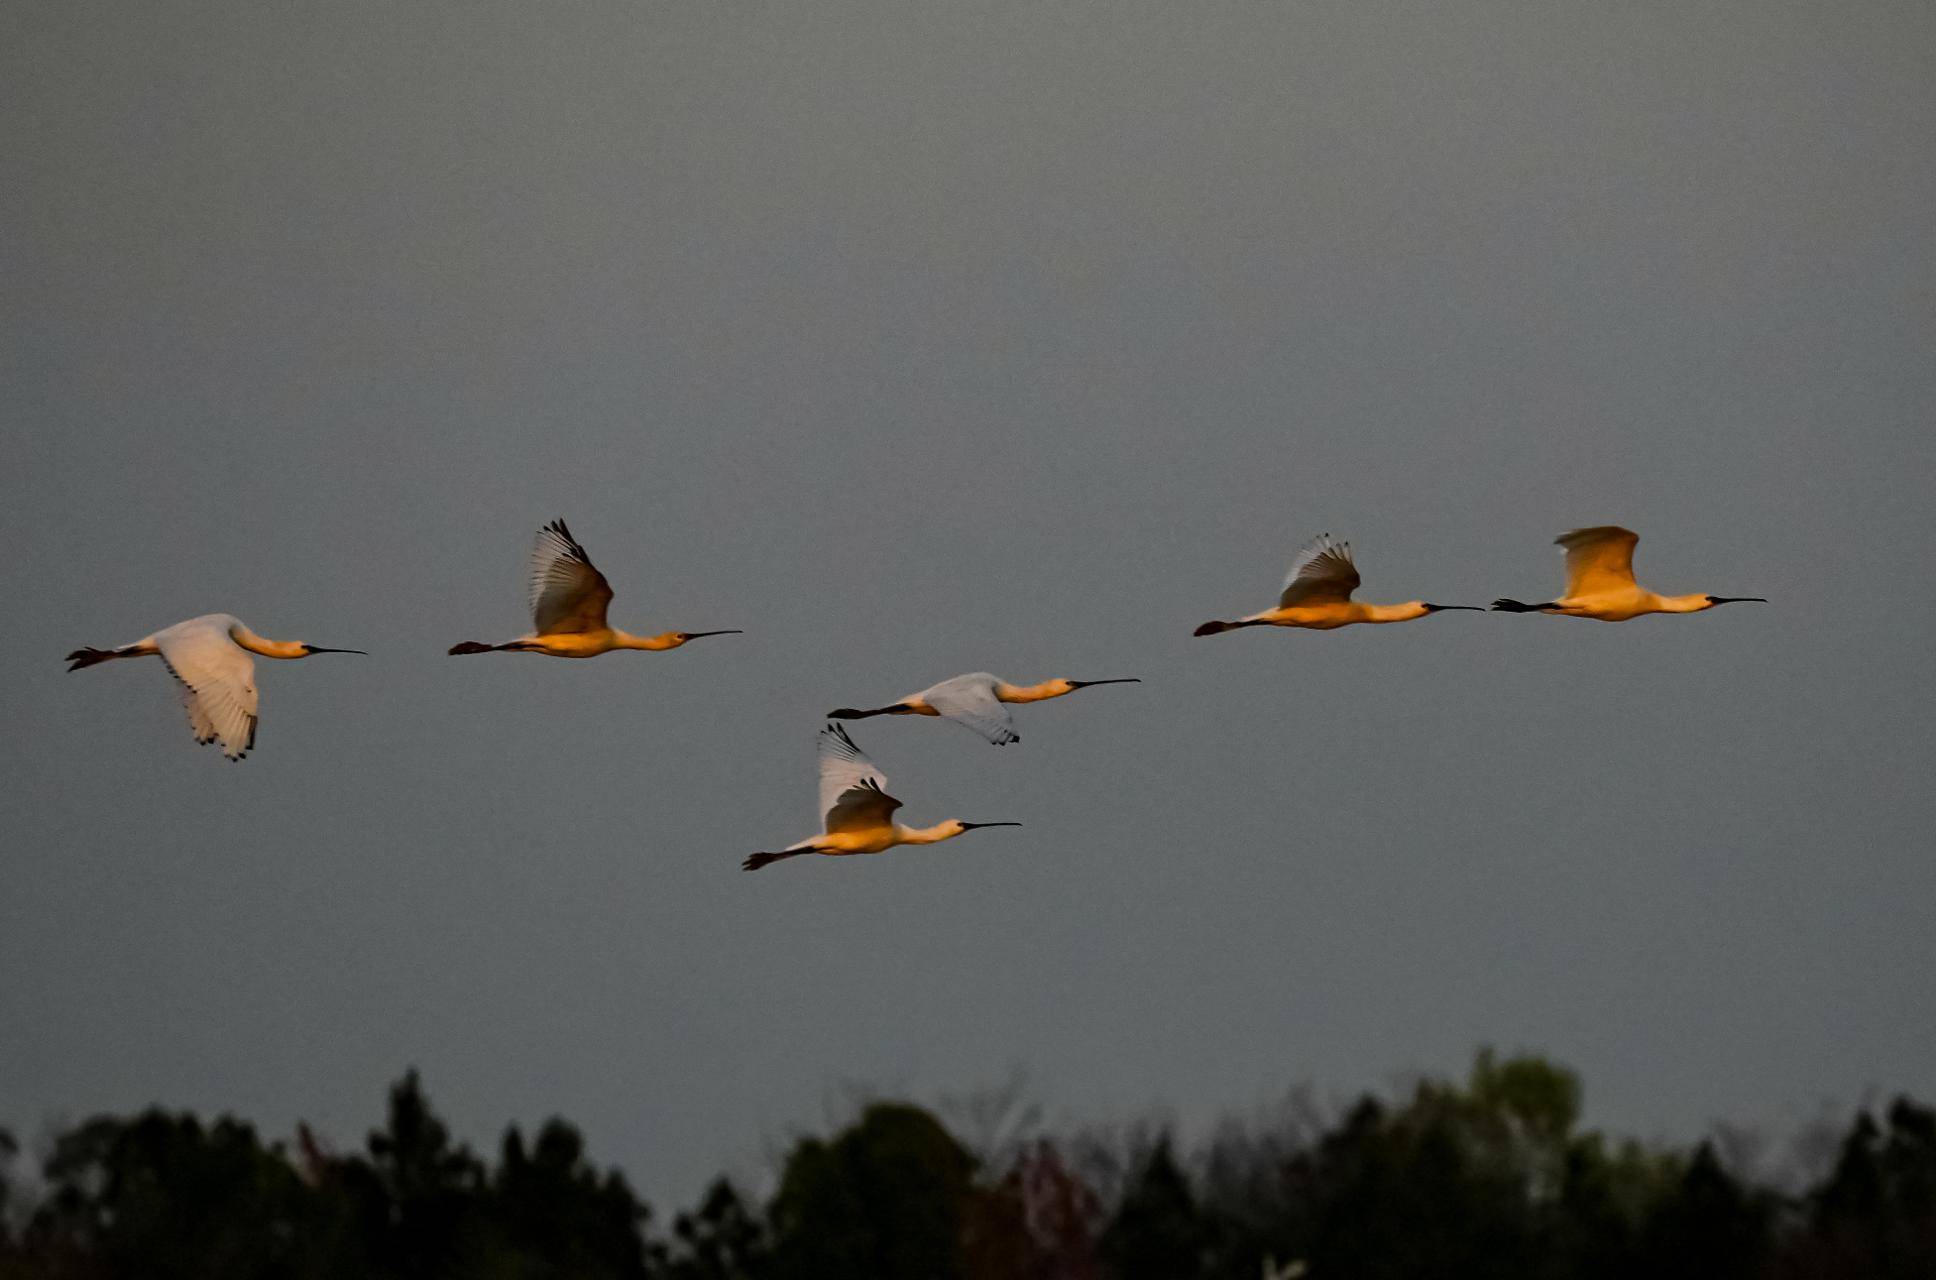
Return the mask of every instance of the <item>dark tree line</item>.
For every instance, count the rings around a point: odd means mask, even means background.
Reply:
[[[510,1128],[492,1162],[451,1139],[412,1072],[391,1089],[387,1120],[356,1153],[329,1152],[304,1128],[289,1145],[264,1142],[247,1123],[159,1111],[93,1119],[56,1136],[33,1178],[14,1139],[0,1130],[0,1280],[339,1280],[344,1277],[515,1280],[1255,1280],[1267,1261],[1317,1280],[1440,1277],[1563,1280],[1627,1277],[1926,1280],[1936,1274],[1936,1112],[1905,1099],[1855,1116],[1828,1169],[1804,1189],[1779,1190],[1732,1171],[1709,1141],[1684,1151],[1617,1142],[1580,1127],[1577,1077],[1537,1058],[1480,1056],[1466,1082],[1424,1081],[1399,1101],[1367,1096],[1343,1113],[1226,1129],[1186,1154],[1160,1129],[1118,1140],[1041,1138],[979,1156],[927,1109],[876,1102],[835,1135],[797,1141],[764,1205],[722,1178],[693,1209],[660,1223],[618,1173],[591,1164],[578,1131],[555,1118],[530,1135]]]

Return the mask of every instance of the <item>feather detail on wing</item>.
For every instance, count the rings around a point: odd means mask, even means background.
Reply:
[[[253,659],[217,627],[196,627],[186,630],[172,628],[157,635],[157,647],[166,668],[183,686],[184,707],[197,743],[220,742],[225,757],[238,761],[254,746],[259,698],[253,683]]]
[[[819,789],[820,812],[828,832],[871,828],[885,823],[902,802],[884,793],[885,780],[874,763],[865,756],[840,724],[828,724],[818,735]]]
[[[217,730],[212,719],[204,709],[197,694],[164,659],[164,665],[180,686],[183,705],[190,722],[192,734],[198,745],[207,745],[217,740]]]
[[[1279,602],[1281,608],[1348,601],[1361,581],[1353,559],[1348,542],[1335,542],[1326,534],[1321,534],[1300,550],[1287,577]]]
[[[1631,559],[1639,536],[1635,533],[1619,526],[1600,526],[1569,531],[1555,539],[1555,544],[1565,548],[1566,596],[1571,597],[1632,588],[1635,584]]]
[[[996,745],[1005,745],[1020,740],[1013,730],[1011,714],[994,694],[995,677],[986,673],[973,673],[944,681],[926,690],[920,695],[937,714],[969,729]]]
[[[825,830],[830,834],[845,832],[877,830],[890,824],[893,812],[902,807],[902,802],[882,791],[877,783],[870,779],[857,784],[842,794],[825,814]]]
[[[604,575],[593,566],[585,549],[574,539],[562,517],[542,527],[537,536],[530,564],[529,602],[536,634],[572,634],[600,630],[606,626],[607,607],[614,594]]]

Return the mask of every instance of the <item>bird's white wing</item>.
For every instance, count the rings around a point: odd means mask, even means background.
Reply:
[[[919,695],[940,715],[964,726],[996,745],[1005,745],[1020,740],[1012,727],[1012,719],[1006,707],[994,695],[994,677],[985,673],[972,673],[938,683]]]
[[[1321,534],[1301,549],[1295,558],[1286,579],[1279,603],[1282,608],[1325,603],[1341,603],[1349,600],[1353,592],[1360,584],[1360,577],[1353,560],[1348,542],[1334,542],[1328,534]]]
[[[614,594],[604,575],[592,565],[586,550],[574,539],[563,519],[556,519],[539,530],[530,565],[529,602],[536,634],[571,634],[599,630],[606,626],[607,607]]]
[[[828,724],[818,736],[819,806],[827,832],[869,828],[884,825],[901,802],[884,793],[885,779],[875,765],[861,751],[841,725]]]
[[[184,687],[184,702],[196,741],[205,744],[218,739],[227,758],[238,761],[254,746],[258,703],[251,656],[233,642],[221,627],[200,625],[170,628],[155,636],[162,662]]]
[[[1600,526],[1573,530],[1559,536],[1554,542],[1565,549],[1566,595],[1570,597],[1635,587],[1632,565],[1633,552],[1638,540],[1636,533],[1618,526]]]
[[[177,676],[181,689],[184,708],[189,719],[194,740],[201,745],[208,745],[216,740],[217,732],[213,721],[204,709],[195,691]]]

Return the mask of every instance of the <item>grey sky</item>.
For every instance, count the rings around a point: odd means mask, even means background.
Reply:
[[[1034,1094],[1061,1118],[1246,1108],[1303,1079],[1342,1093],[1410,1069],[1461,1070],[1476,1043],[1540,1049],[1582,1070],[1595,1123],[1681,1137],[1718,1118],[1773,1124],[1872,1087],[1936,1094],[1931,608],[1936,19],[1927,5],[1163,4],[60,4],[0,14],[0,127],[6,130],[5,536],[17,569],[0,638],[8,833],[0,873],[0,1120],[19,1128],[157,1101],[358,1140],[407,1063],[468,1138],[561,1111],[657,1199],[687,1199],[716,1168],[747,1171],[846,1080],[927,1096],[1028,1070]],[[739,858],[812,831],[817,716],[968,671],[1145,679],[1019,712],[1024,743],[1001,751],[928,721],[856,725],[913,819],[1023,820],[937,849],[740,873]],[[1638,529],[1643,583],[1776,601],[1624,626],[1458,613],[1395,628],[1190,638],[1195,623],[1267,605],[1292,547],[1323,529],[1353,540],[1372,601],[1542,599],[1559,583],[1558,531],[1608,521]],[[170,680],[155,663],[65,675],[58,656],[220,609],[269,634],[374,652],[264,668],[260,751],[239,767],[190,744]],[[563,513],[614,583],[619,625],[747,633],[588,663],[442,656],[450,642],[516,634],[531,531]]]

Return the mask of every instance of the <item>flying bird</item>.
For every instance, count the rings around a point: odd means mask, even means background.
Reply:
[[[1477,606],[1440,605],[1417,601],[1391,605],[1364,604],[1350,598],[1361,582],[1348,542],[1335,542],[1325,533],[1303,547],[1294,559],[1276,607],[1235,621],[1210,621],[1198,626],[1193,635],[1207,636],[1246,626],[1278,626],[1328,630],[1356,623],[1391,623],[1411,620],[1446,610],[1485,611]]]
[[[182,687],[182,697],[195,740],[203,746],[219,740],[225,757],[236,762],[255,746],[258,700],[251,654],[290,661],[321,653],[365,653],[354,649],[326,648],[295,641],[273,641],[257,635],[231,614],[210,614],[180,622],[131,644],[112,649],[85,647],[67,654],[69,672],[117,659],[157,655]]]
[[[1533,605],[1504,597],[1494,601],[1492,610],[1516,613],[1538,612],[1618,622],[1653,613],[1693,613],[1734,602],[1768,602],[1760,597],[1725,597],[1700,593],[1666,597],[1642,588],[1635,581],[1631,560],[1639,535],[1620,526],[1600,526],[1573,530],[1555,538],[1555,544],[1565,549],[1566,593],[1558,599]]]
[[[564,658],[591,658],[618,649],[661,651],[677,648],[696,638],[722,634],[739,634],[737,630],[689,632],[675,631],[640,637],[607,625],[607,608],[614,594],[605,576],[595,568],[585,550],[574,538],[563,519],[557,519],[539,529],[530,563],[529,605],[533,616],[533,632],[500,645],[466,641],[449,648],[450,656],[498,651],[535,653]]]
[[[879,853],[898,845],[939,843],[977,828],[1022,825],[1016,822],[967,822],[951,818],[927,828],[912,828],[892,821],[892,815],[903,803],[885,792],[886,779],[840,725],[827,724],[818,735],[819,807],[824,816],[825,832],[775,852],[757,852],[744,859],[743,870],[757,870],[779,860],[809,853],[836,856]]]
[[[938,683],[886,706],[868,710],[843,707],[827,713],[832,719],[858,719],[881,715],[922,715],[943,717],[966,727],[998,746],[1019,741],[1019,735],[1013,731],[1012,717],[1003,704],[1036,702],[1065,695],[1082,688],[1109,683],[1140,682],[1139,677],[1079,681],[1060,677],[1029,686],[1016,686],[985,671],[960,675]]]

